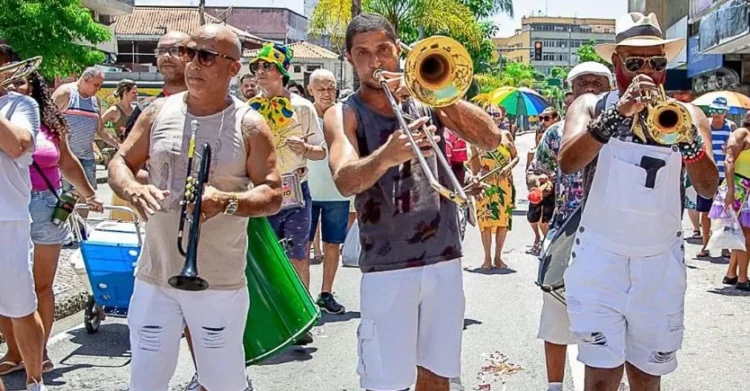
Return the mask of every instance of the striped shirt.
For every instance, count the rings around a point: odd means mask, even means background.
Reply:
[[[94,138],[99,125],[100,111],[96,96],[92,96],[87,98],[83,98],[75,85],[70,87],[70,97],[68,108],[63,111],[70,129],[69,142],[71,152],[80,159],[85,160],[94,160],[95,156],[93,146]]]
[[[720,180],[724,179],[725,148],[732,131],[731,121],[725,119],[724,125],[720,128],[715,128],[711,124],[712,142],[712,148],[714,159],[718,167]]]

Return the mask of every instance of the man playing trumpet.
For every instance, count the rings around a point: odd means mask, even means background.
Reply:
[[[427,127],[427,133],[439,140],[444,127],[448,127],[465,140],[486,150],[494,150],[501,142],[500,132],[487,114],[476,106],[460,101],[436,110],[420,106],[423,115],[410,109],[409,116],[419,118],[409,124],[409,129],[402,129],[392,110],[388,97],[374,74],[376,70],[386,71],[386,77],[396,76],[401,49],[393,26],[380,15],[362,14],[351,20],[346,33],[346,56],[362,81],[359,90],[345,101],[325,113],[324,126],[330,157],[330,167],[338,190],[345,196],[354,195],[362,245],[360,267],[363,272],[361,283],[361,321],[358,331],[360,385],[367,390],[404,390],[416,382],[416,391],[445,391],[449,390],[449,377],[459,377],[464,308],[462,280],[460,231],[456,204],[444,198],[428,183],[427,174],[415,159],[415,153],[405,132],[416,131],[431,119],[433,124]],[[428,151],[423,153],[433,173],[445,186],[450,170],[436,168],[435,153]],[[422,150],[430,146],[423,131],[413,136]],[[403,96],[402,90],[392,95]]]
[[[584,169],[584,187],[587,192],[582,216],[571,255],[571,263],[565,274],[566,297],[573,336],[579,344],[579,360],[586,364],[585,390],[617,391],[625,367],[632,390],[655,391],[660,389],[660,376],[671,373],[677,366],[676,353],[682,346],[686,275],[681,220],[682,171],[684,166],[698,194],[710,199],[717,190],[718,170],[703,140],[712,140],[705,114],[693,105],[653,99],[665,81],[667,64],[684,47],[684,40],[665,40],[654,14],[629,13],[616,22],[616,43],[597,45],[596,52],[614,66],[618,90],[601,98],[591,94],[582,95],[571,106],[565,124],[559,164],[563,175]],[[654,119],[657,107],[672,113]],[[675,125],[670,119],[679,118]]]

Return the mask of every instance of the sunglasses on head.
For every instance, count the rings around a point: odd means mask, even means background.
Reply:
[[[272,63],[263,61],[260,61],[249,64],[249,68],[252,73],[257,73],[258,70],[262,68],[265,72],[270,72],[276,65]]]
[[[208,67],[212,66],[216,61],[217,57],[225,58],[234,61],[239,61],[232,57],[213,51],[205,49],[197,49],[184,46],[180,46],[179,49],[180,59],[184,62],[192,62],[196,55],[198,56],[198,60],[200,65]]]
[[[726,113],[726,110],[722,109],[712,109],[712,108],[708,110],[708,113],[712,115],[714,114],[718,114],[720,115]]]
[[[646,57],[632,56],[622,59],[622,60],[626,70],[632,73],[638,72],[644,68],[647,63],[652,70],[659,72],[666,70],[668,63],[668,59],[664,56],[658,56]]]

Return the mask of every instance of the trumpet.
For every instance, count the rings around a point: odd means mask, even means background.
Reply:
[[[428,106],[439,108],[451,105],[463,97],[471,85],[473,74],[473,63],[467,50],[458,42],[450,38],[442,36],[433,36],[420,41],[411,46],[400,43],[407,55],[402,76],[412,98]],[[461,184],[453,173],[450,166],[438,145],[424,126],[419,130],[424,133],[437,160],[450,180],[453,190],[442,185],[435,176],[414,136],[408,129],[406,118],[413,118],[402,111],[388,84],[391,80],[386,79],[383,70],[376,70],[372,77],[381,85],[402,129],[407,136],[418,161],[430,184],[440,195],[463,207],[467,206],[468,199]]]
[[[688,143],[693,141],[691,116],[685,107],[679,103],[674,101],[669,101],[666,96],[663,85],[660,85],[658,92],[654,92],[645,97],[647,104],[647,112],[645,116],[637,115],[633,121],[632,132],[644,142],[649,140],[662,145],[673,145],[679,143]]]
[[[188,146],[188,159],[185,189],[181,206],[181,212],[177,239],[178,249],[185,258],[185,264],[180,274],[170,278],[168,282],[173,288],[189,291],[201,291],[209,288],[209,283],[198,275],[197,258],[200,233],[200,225],[202,198],[204,189],[207,183],[210,170],[211,152],[210,144],[206,143],[202,146],[201,157],[197,179],[192,175],[193,161],[195,150],[196,137],[199,125],[197,120],[191,120],[191,133]],[[189,203],[194,203],[188,240],[187,250],[183,246],[184,228],[188,213],[187,207]]]
[[[33,72],[38,69],[42,62],[42,56],[36,56],[25,60],[16,62],[0,67],[0,89],[3,89],[15,82],[23,79]]]

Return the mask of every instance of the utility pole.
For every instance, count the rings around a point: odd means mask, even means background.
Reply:
[[[205,19],[204,12],[205,4],[205,0],[200,0],[199,3],[199,22],[201,26],[205,25]]]

